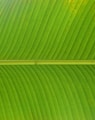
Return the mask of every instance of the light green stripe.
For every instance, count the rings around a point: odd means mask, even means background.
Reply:
[[[0,60],[0,65],[95,65],[95,60]]]

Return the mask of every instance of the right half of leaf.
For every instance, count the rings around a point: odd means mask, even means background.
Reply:
[[[50,65],[44,66],[0,66],[0,120],[95,120],[95,66],[60,66],[62,65],[56,66],[55,65],[49,66]]]

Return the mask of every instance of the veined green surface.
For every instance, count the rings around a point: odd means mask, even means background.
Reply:
[[[95,62],[95,0],[0,0],[0,120],[95,120]],[[63,66],[59,64],[67,64]],[[71,65],[75,63],[77,65]],[[80,64],[85,66],[78,65]],[[86,66],[85,64],[90,65]]]
[[[25,59],[32,60],[61,60],[82,59],[94,60],[95,58],[95,0],[0,0],[0,59],[3,60],[27,60]]]
[[[55,66],[57,65],[49,66],[50,65],[44,66],[45,65],[41,66],[0,66],[0,120],[95,120],[95,66],[65,66]]]

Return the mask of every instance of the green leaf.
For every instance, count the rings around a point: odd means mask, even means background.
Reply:
[[[50,65],[44,66],[45,65],[41,66],[0,66],[0,120],[94,120],[95,118],[95,66],[61,66],[62,65],[56,66],[57,65],[49,66]]]
[[[95,1],[93,0],[0,0],[0,59],[3,60],[23,60],[21,59],[28,60],[56,60],[78,59],[78,60],[82,59],[94,60],[95,58]]]

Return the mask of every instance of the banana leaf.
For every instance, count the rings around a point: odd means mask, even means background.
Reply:
[[[27,60],[32,60],[30,59],[37,60],[68,60],[66,59],[73,60],[75,59],[80,60],[94,60],[95,58],[95,0],[0,0],[0,60],[23,60],[21,59]]]
[[[83,65],[85,66],[78,65],[80,66],[73,65],[69,66],[55,65],[49,66],[51,65],[33,66],[18,65],[16,66],[0,66],[0,120],[95,120],[95,66],[89,66]]]

